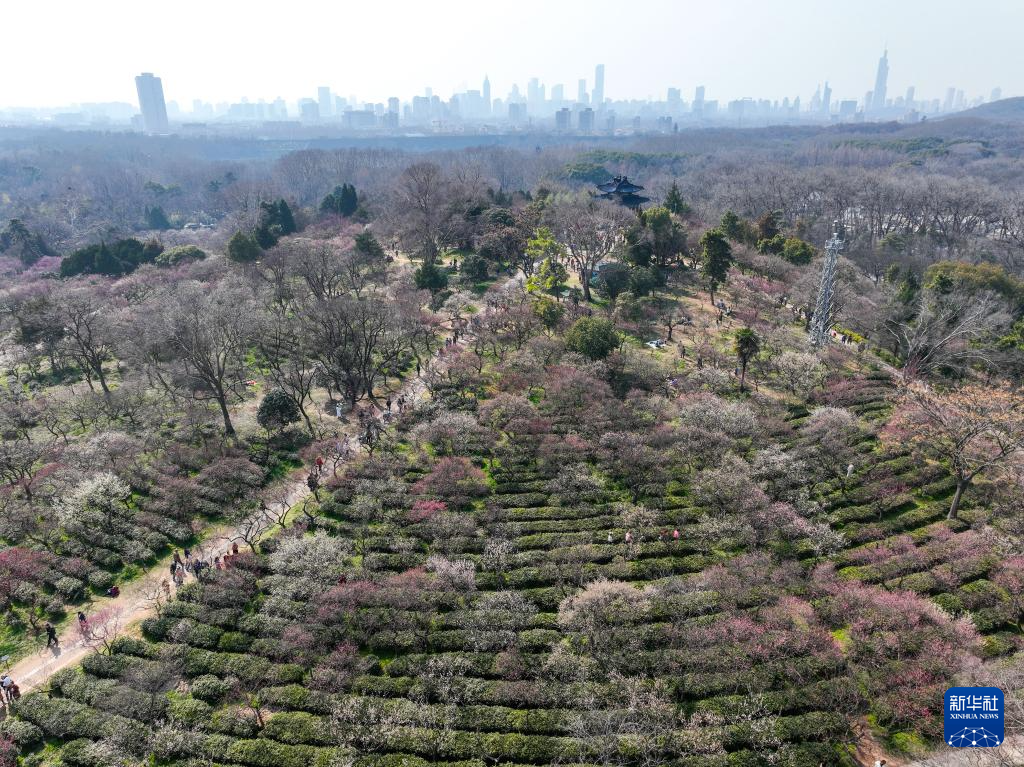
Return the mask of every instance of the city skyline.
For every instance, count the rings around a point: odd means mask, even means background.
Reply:
[[[455,0],[438,7],[390,1],[368,8],[324,9],[300,1],[289,6],[287,13],[270,13],[268,4],[255,4],[251,13],[240,13],[234,4],[205,5],[185,0],[161,20],[161,36],[141,35],[132,24],[131,5],[120,0],[105,0],[106,15],[73,3],[58,3],[66,19],[53,33],[52,45],[63,52],[26,71],[16,65],[32,52],[23,49],[31,35],[11,37],[0,54],[3,71],[19,73],[0,88],[0,107],[55,107],[81,103],[128,102],[134,95],[124,70],[157,72],[164,78],[166,99],[189,105],[194,98],[211,103],[281,97],[292,103],[322,83],[375,104],[397,94],[405,98],[430,85],[440,95],[479,87],[479,73],[486,72],[497,95],[533,76],[546,84],[563,83],[570,94],[582,76],[592,89],[595,72],[566,62],[602,61],[608,69],[605,96],[614,99],[659,99],[670,86],[688,93],[702,83],[719,99],[806,97],[825,79],[842,98],[860,98],[872,85],[873,63],[885,46],[898,57],[888,82],[888,93],[902,93],[912,85],[918,93],[940,98],[948,87],[979,95],[1000,86],[1005,94],[1024,93],[1024,74],[1015,60],[1013,33],[1024,21],[1024,6],[1003,0],[990,0],[968,19],[953,2],[888,4],[870,0],[854,8],[796,0],[782,4],[756,4],[734,0],[712,6],[654,0],[641,16],[613,2],[564,2],[553,7],[526,0],[511,15]],[[14,28],[39,29],[48,24],[49,11],[20,4],[7,12]],[[525,62],[518,47],[528,40],[535,55]],[[378,29],[376,35],[362,35],[361,29]],[[182,45],[195,53],[182,58]],[[971,54],[950,55],[950,49]]]
[[[329,85],[316,86],[315,97],[304,97],[290,104],[281,98],[212,104],[194,98],[190,111],[164,97],[162,78],[146,71],[135,78],[138,112],[128,103],[86,105],[81,112],[15,112],[5,118],[49,121],[67,127],[98,125],[130,127],[155,135],[206,127],[207,119],[222,125],[241,123],[283,127],[297,124],[360,132],[373,131],[394,132],[411,128],[443,133],[501,129],[551,131],[562,133],[670,132],[693,124],[728,123],[739,125],[814,122],[889,121],[916,122],[931,116],[957,111],[1001,98],[1001,87],[993,87],[988,96],[967,94],[951,85],[943,98],[918,99],[912,84],[902,96],[888,97],[888,48],[878,60],[873,86],[861,99],[835,98],[829,82],[819,83],[811,97],[776,100],[747,98],[725,101],[709,98],[706,85],[695,86],[692,100],[686,100],[680,87],[667,87],[664,100],[615,100],[604,96],[605,64],[595,64],[593,80],[578,78],[575,98],[566,98],[565,83],[548,84],[533,76],[528,80],[525,93],[514,83],[505,97],[493,97],[489,75],[484,75],[481,88],[456,92],[445,100],[427,86],[422,94],[403,99],[392,95],[384,102],[368,102],[334,93]]]

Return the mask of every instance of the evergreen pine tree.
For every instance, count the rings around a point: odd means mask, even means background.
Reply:
[[[358,201],[356,191],[354,186],[345,183],[342,187],[339,207],[341,215],[348,217],[355,213],[358,207]]]
[[[702,251],[701,273],[707,284],[712,303],[714,303],[714,296],[718,286],[724,284],[733,261],[731,249],[723,232],[718,229],[709,229],[702,237],[700,243]]]
[[[281,235],[288,235],[297,232],[297,227],[291,210],[285,199],[278,199],[276,206],[276,219],[275,223],[278,225]]]
[[[97,251],[94,260],[93,269],[94,273],[109,276],[114,276],[119,275],[124,271],[122,262],[118,260],[104,242]]]
[[[690,209],[683,199],[679,189],[677,183],[673,182],[666,196],[664,206],[672,213],[676,215],[683,216],[689,213]]]
[[[327,194],[323,199],[320,206],[321,213],[328,215],[341,215],[341,201],[343,190],[343,186],[336,186],[331,193]]]
[[[171,224],[161,206],[154,206],[146,208],[146,224],[149,229],[162,230],[171,229]]]
[[[363,231],[356,235],[354,242],[356,251],[368,261],[373,262],[379,262],[384,260],[386,256],[384,249],[370,231]]]
[[[254,236],[238,231],[233,235],[228,244],[227,249],[228,257],[233,261],[241,263],[247,263],[257,260],[261,254],[260,246]]]

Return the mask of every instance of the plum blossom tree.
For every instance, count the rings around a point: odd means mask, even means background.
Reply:
[[[446,502],[453,509],[460,509],[469,505],[473,499],[486,495],[488,491],[485,474],[465,458],[446,457],[437,462],[430,472],[413,486],[413,492],[422,495],[438,497]]]
[[[485,594],[478,598],[462,624],[469,633],[469,641],[476,651],[500,651],[512,649],[517,645],[519,632],[529,627],[538,610],[521,592],[511,591],[499,591]]]
[[[806,398],[812,390],[821,385],[824,379],[826,371],[825,367],[816,355],[808,353],[791,351],[786,350],[773,361],[776,374],[787,390],[795,396]]]
[[[908,440],[919,453],[944,463],[957,483],[948,514],[949,519],[957,518],[963,494],[976,478],[1005,469],[1012,473],[1011,482],[1020,482],[1021,467],[1012,460],[1024,454],[1024,399],[1018,391],[1005,386],[983,386],[968,384],[946,391],[938,391],[921,382],[913,382],[904,388],[901,409],[888,428],[889,436],[900,441]]]
[[[558,625],[569,634],[571,642],[578,652],[585,653],[599,662],[608,673],[629,663],[629,658],[639,647],[640,638],[633,625],[647,613],[650,601],[645,593],[628,583],[600,578],[590,583],[580,591],[562,600],[558,610]]]
[[[473,562],[466,560],[451,560],[446,557],[435,554],[428,558],[426,564],[427,571],[434,574],[437,584],[443,589],[458,591],[471,591],[476,588],[475,575],[475,566]]]
[[[109,535],[114,535],[125,532],[135,514],[133,507],[128,503],[131,493],[129,486],[122,480],[110,472],[104,472],[83,480],[66,496],[60,500],[57,507],[62,526],[78,535],[91,536],[92,531],[99,530]]]
[[[857,447],[868,434],[867,430],[854,413],[844,408],[822,407],[814,410],[801,429],[806,441],[798,453],[806,464],[814,469],[819,479],[828,480],[838,480],[845,490],[849,464],[855,464],[858,454]]]

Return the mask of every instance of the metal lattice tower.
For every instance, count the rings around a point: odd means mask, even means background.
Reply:
[[[828,341],[832,318],[838,256],[844,244],[838,219],[834,224],[832,237],[827,241],[819,291],[810,327],[810,339],[812,344],[816,346],[824,346]]]

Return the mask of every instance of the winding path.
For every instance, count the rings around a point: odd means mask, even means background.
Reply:
[[[162,584],[170,579],[170,565],[174,557],[170,555],[155,564],[140,577],[124,585],[118,598],[100,597],[92,601],[92,616],[103,614],[106,618],[103,623],[90,623],[93,637],[120,632],[126,634],[136,632],[141,621],[156,614],[155,600],[162,591]],[[8,671],[23,694],[43,687],[53,674],[60,670],[79,663],[96,648],[97,640],[84,637],[75,620],[59,636],[58,646],[36,651],[14,664]],[[291,509],[312,495],[306,483],[306,467],[294,471],[285,482],[267,490],[262,494],[266,503],[285,504]],[[213,552],[228,548],[232,542],[240,539],[239,529],[227,525],[208,528],[202,542],[191,549],[202,558],[212,558]],[[391,397],[404,396],[413,404],[425,398],[428,392],[422,376],[408,378]],[[353,455],[361,449],[357,436],[359,426],[355,418],[343,424],[339,437],[344,436],[347,444],[353,448]],[[424,373],[431,369],[443,368],[446,355],[439,353],[426,364]],[[384,411],[376,413],[377,419],[383,419]],[[460,339],[460,347],[466,339]]]

